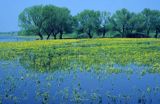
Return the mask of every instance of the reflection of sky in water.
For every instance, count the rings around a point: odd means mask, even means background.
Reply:
[[[12,42],[25,41],[31,41],[35,39],[33,38],[27,37],[29,38],[25,37],[26,38],[15,36],[0,36],[0,42]]]
[[[32,102],[33,104],[38,103],[53,103],[57,104],[61,102],[70,104],[71,103],[88,103],[99,104],[104,103],[102,104],[113,103],[130,103],[134,104],[141,103],[152,103],[154,104],[160,102],[160,76],[157,74],[147,74],[143,76],[137,73],[129,74],[122,73],[118,74],[108,74],[101,72],[97,73],[93,71],[93,70],[89,72],[85,71],[82,72],[78,70],[73,70],[68,72],[66,71],[57,71],[53,73],[43,73],[33,72],[30,70],[26,70],[16,62],[9,63],[5,62],[0,62],[0,101],[5,104],[10,103],[16,102],[20,104],[24,103],[29,104]],[[144,67],[139,67],[132,65],[133,69],[141,70]],[[118,65],[114,66],[118,68]]]

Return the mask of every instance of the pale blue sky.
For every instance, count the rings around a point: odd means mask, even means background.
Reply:
[[[51,4],[63,7],[67,7],[72,11],[70,12],[74,15],[81,11],[85,9],[91,9],[103,11],[106,10],[113,13],[114,12],[119,9],[124,8],[126,8],[131,11],[138,12],[144,9],[144,8],[148,8],[160,10],[160,0],[1,0],[0,3],[0,32],[13,31],[17,31],[18,29],[18,14],[24,10],[24,8],[29,7],[34,5],[43,4]]]

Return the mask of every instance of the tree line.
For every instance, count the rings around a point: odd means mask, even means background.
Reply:
[[[63,34],[71,33],[75,32],[80,35],[81,34],[85,34],[88,38],[92,38],[96,34],[97,37],[106,37],[109,32],[116,34],[115,36],[124,38],[127,37],[150,37],[150,34],[154,34],[154,37],[157,38],[160,31],[160,11],[158,10],[153,10],[146,8],[141,12],[137,13],[131,12],[124,8],[120,10],[118,10],[114,13],[112,14],[106,11],[102,11],[86,10],[83,11],[74,16],[72,16],[70,11],[68,8],[53,6],[55,5],[36,5],[38,6],[34,6],[24,9],[22,13],[20,13],[19,18],[19,26],[21,29],[19,33],[19,34],[28,35],[38,35],[42,41],[44,39],[44,35],[46,35],[48,40],[52,35],[56,40],[58,35],[60,40],[61,39],[63,38]]]

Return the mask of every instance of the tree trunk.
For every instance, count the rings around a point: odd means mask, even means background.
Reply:
[[[158,38],[158,31],[156,30],[155,38]]]
[[[48,40],[49,39],[51,34],[48,34],[47,39]]]
[[[147,31],[147,36],[149,36],[150,32],[149,28]]]
[[[53,34],[55,40],[56,38],[57,40],[56,34]]]
[[[38,34],[41,40],[43,40],[43,37],[41,33],[39,32]]]
[[[60,31],[60,34],[59,39],[62,39],[63,33],[63,31]]]
[[[88,34],[89,38],[92,38],[91,32],[89,28]]]
[[[133,27],[130,32],[133,33]]]
[[[105,37],[106,31],[104,28],[103,33],[103,39]]]
[[[88,34],[90,39],[91,37],[92,39],[92,35],[90,34]]]
[[[125,28],[123,24],[122,35],[122,39],[124,37],[125,33]]]

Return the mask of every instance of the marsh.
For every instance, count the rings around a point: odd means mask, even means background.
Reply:
[[[126,103],[152,103],[154,104],[159,102],[160,90],[160,77],[159,75],[160,71],[159,67],[160,57],[159,52],[160,47],[160,43],[159,39],[122,39],[95,39],[91,40],[87,39],[77,39],[63,40],[59,40],[22,42],[0,43],[0,60],[1,58],[0,67],[0,76],[1,74],[0,83],[0,99],[2,103],[31,103],[29,102],[38,103],[97,103],[101,104],[112,103],[119,103],[117,104]]]

